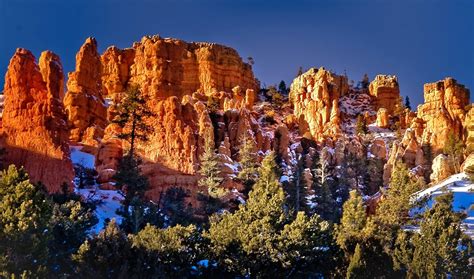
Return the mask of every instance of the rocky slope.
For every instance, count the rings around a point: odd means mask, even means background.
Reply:
[[[403,110],[400,103],[400,91],[397,76],[377,75],[373,81],[360,88],[348,85],[348,78],[322,68],[313,68],[295,78],[291,85],[288,101],[276,104],[261,94],[250,65],[244,63],[236,51],[228,47],[206,43],[188,43],[180,40],[146,36],[127,50],[110,47],[100,56],[95,39],[89,37],[76,55],[76,70],[68,75],[67,92],[63,92],[64,79],[59,57],[50,52],[43,53],[37,66],[30,52],[20,49],[14,55],[8,69],[5,87],[5,106],[3,118],[2,141],[7,150],[6,163],[24,164],[34,180],[41,180],[53,191],[58,191],[61,183],[71,181],[73,175],[69,154],[69,145],[81,145],[82,151],[94,154],[97,180],[103,188],[110,188],[120,159],[129,147],[127,142],[119,139],[120,128],[111,122],[115,112],[114,104],[118,102],[129,85],[136,84],[149,99],[148,104],[154,116],[147,120],[153,128],[148,142],[138,142],[137,151],[144,161],[140,169],[149,177],[152,188],[148,193],[151,198],[158,199],[165,190],[173,186],[180,186],[196,192],[200,157],[206,139],[212,140],[218,153],[225,180],[223,186],[229,189],[242,189],[241,183],[235,176],[239,168],[239,151],[243,136],[253,139],[260,159],[269,149],[277,152],[285,182],[294,183],[299,157],[304,159],[304,175],[306,180],[310,179],[313,154],[319,153],[327,160],[329,175],[336,179],[344,177],[350,188],[360,188],[367,196],[377,192],[379,188],[389,183],[392,167],[397,160],[403,161],[415,175],[434,182],[442,180],[452,174],[449,162],[441,154],[448,135],[452,133],[467,143],[466,158],[472,153],[473,122],[473,109],[468,107],[470,91],[451,78],[424,85],[425,102],[415,111]],[[367,135],[356,135],[356,119],[360,114],[367,127]],[[362,166],[366,169],[365,173],[359,173]]]

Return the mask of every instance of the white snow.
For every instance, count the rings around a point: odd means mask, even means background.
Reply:
[[[98,219],[98,223],[93,227],[91,228],[91,232],[97,234],[105,227],[105,220],[115,218],[118,225],[122,222],[122,217],[115,212],[121,207],[121,202],[124,198],[118,191],[114,190],[102,190],[97,188],[89,189],[80,189],[76,188],[75,191],[76,193],[81,195],[86,201],[94,202],[98,202],[95,212]]]
[[[283,175],[282,177],[281,175],[280,182],[280,183],[287,182],[289,182],[289,177],[287,175]]]
[[[87,168],[94,168],[95,166],[95,156],[85,152],[81,151],[82,150],[82,146],[71,146],[71,159],[73,164],[78,164],[83,166]]]

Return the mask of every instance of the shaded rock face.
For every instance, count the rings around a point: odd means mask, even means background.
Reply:
[[[17,49],[9,64],[5,79],[4,95],[5,99],[3,115],[3,123],[1,139],[2,145],[6,150],[5,163],[25,167],[32,181],[36,182],[41,181],[46,187],[49,192],[60,192],[63,182],[72,187],[71,182],[74,176],[68,143],[69,133],[66,123],[66,117],[63,106],[60,100],[63,94],[62,86],[63,82],[62,67],[58,56],[48,51],[41,53],[39,68],[35,61],[35,58],[31,52],[25,49]]]
[[[393,115],[396,106],[399,102],[400,96],[400,91],[397,77],[388,75],[377,75],[374,80],[370,83],[369,88],[370,95],[374,97],[374,103],[376,110],[383,108],[387,109],[388,114]]]
[[[418,107],[418,117],[422,119],[425,123],[423,134],[423,142],[430,144],[434,154],[439,154],[442,150],[446,141],[450,133],[461,139],[465,139],[464,124],[467,112],[465,109],[469,102],[470,94],[469,90],[452,78],[447,78],[443,80],[433,83],[424,84],[424,96],[425,102]]]
[[[341,134],[341,124],[339,106],[339,98],[347,93],[349,89],[347,77],[339,76],[328,71],[321,67],[320,69],[311,68],[309,71],[295,78],[291,85],[290,94],[290,99],[294,107],[294,113],[297,118],[301,126],[307,126],[314,139],[320,141],[326,136],[336,136]]]
[[[432,172],[430,176],[431,181],[435,183],[437,183],[455,173],[455,171],[450,161],[446,155],[440,154],[434,158],[432,166]]]
[[[157,36],[144,36],[140,42],[135,43],[131,49],[120,50],[114,47],[109,48],[102,56],[102,61],[104,68],[102,81],[106,90],[105,95],[110,95],[124,90],[129,83],[140,84],[141,88],[154,99],[163,100],[171,96],[176,96],[180,101],[183,96],[199,91],[206,93],[214,90],[230,92],[233,87],[239,85],[243,88],[257,90],[259,86],[254,76],[250,65],[244,62],[234,49],[222,45],[207,43],[188,43],[184,41],[175,39],[164,39]]]
[[[88,38],[80,49],[76,56],[76,71],[68,74],[67,93],[64,99],[64,105],[68,114],[68,121],[71,132],[70,140],[74,142],[84,142],[96,147],[102,137],[106,124],[107,110],[102,95],[102,86],[101,82],[102,70],[102,66],[100,57],[97,51],[97,41],[93,38]]]

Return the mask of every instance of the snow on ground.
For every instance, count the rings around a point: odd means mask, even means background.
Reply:
[[[82,150],[82,146],[71,146],[71,159],[73,164],[78,164],[83,166],[87,168],[95,168],[95,156],[85,152],[81,151]]]
[[[123,200],[123,196],[119,192],[115,190],[102,190],[95,186],[94,188],[88,189],[80,189],[76,188],[75,191],[76,193],[81,195],[87,201],[92,202],[97,204],[95,212],[98,219],[98,223],[93,227],[91,228],[91,232],[97,234],[105,227],[105,223],[106,219],[110,219],[115,218],[119,225],[122,221],[122,217],[115,212],[121,207],[121,201]]]
[[[104,227],[106,219],[110,219],[115,218],[119,225],[122,221],[122,217],[115,212],[120,208],[123,197],[119,191],[115,190],[100,190],[97,184],[89,188],[80,189],[76,187],[75,192],[83,197],[87,201],[96,204],[95,212],[99,222],[91,229],[91,233],[95,233],[98,234]],[[73,164],[77,164],[89,168],[95,168],[95,156],[91,154],[81,151],[83,146],[71,146],[71,159]]]
[[[444,190],[453,192],[454,197],[453,206],[453,210],[466,213],[467,217],[463,222],[465,233],[474,239],[474,208],[472,207],[474,204],[474,183],[471,182],[464,173],[460,173],[451,176],[439,183],[427,189],[421,191],[414,194],[414,200],[419,200],[425,197],[429,197],[427,204],[428,208],[432,206],[434,201],[434,197],[442,194]],[[415,210],[410,213],[412,214],[419,213],[421,210]]]

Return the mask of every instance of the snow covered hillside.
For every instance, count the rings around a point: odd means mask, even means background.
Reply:
[[[425,197],[429,197],[427,204],[428,208],[432,206],[435,197],[443,193],[443,191],[450,191],[454,193],[453,210],[466,213],[467,217],[463,222],[465,233],[474,239],[474,183],[471,182],[464,173],[458,173],[431,187],[417,193],[414,196],[417,201]],[[413,211],[412,214],[419,212],[417,211]]]

